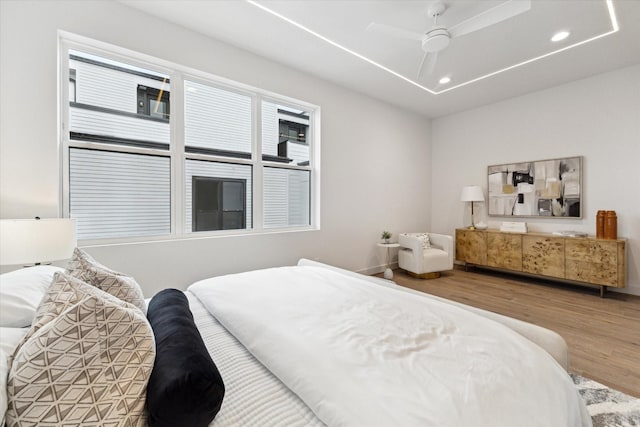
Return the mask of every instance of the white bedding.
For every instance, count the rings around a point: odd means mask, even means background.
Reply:
[[[259,360],[289,388],[301,398],[322,421],[330,425],[473,426],[591,426],[591,419],[569,376],[547,353],[509,328],[451,305],[384,287],[317,267],[286,267],[213,278],[198,282],[189,288],[212,314]]]
[[[194,319],[205,344],[222,375],[226,390],[221,409],[212,423],[210,427],[237,426],[255,426],[319,427],[324,425],[306,405],[259,362],[213,317],[192,293],[186,292]]]
[[[10,360],[16,348],[27,332],[29,328],[0,327],[0,426],[4,426],[4,418],[7,410],[8,402],[8,395],[7,384],[10,367]]]

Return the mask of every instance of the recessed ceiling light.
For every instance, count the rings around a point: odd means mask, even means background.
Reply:
[[[552,36],[551,41],[556,42],[561,41],[567,38],[570,34],[570,32],[568,31],[559,31]]]
[[[447,76],[444,76],[446,77],[442,77],[439,81],[439,84],[446,84],[450,82],[451,80],[451,78]]]

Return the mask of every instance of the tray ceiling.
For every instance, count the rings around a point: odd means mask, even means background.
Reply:
[[[429,117],[436,117],[490,103],[631,65],[640,63],[640,0],[532,0],[530,9],[513,17],[451,40],[449,45],[440,52],[432,72],[416,73],[424,54],[419,40],[404,39],[370,27],[372,23],[401,28],[410,32],[423,33],[435,24],[427,12],[435,1],[374,0],[226,1],[120,0],[124,4],[273,60]],[[490,0],[476,1],[445,0],[446,9],[438,19],[438,25],[449,28],[506,2]],[[559,42],[551,42],[552,35],[561,30],[570,31],[569,37]],[[439,83],[442,77],[449,77],[450,83]]]

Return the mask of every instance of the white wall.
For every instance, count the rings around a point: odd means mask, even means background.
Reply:
[[[595,217],[597,210],[616,210],[618,219],[618,235],[628,239],[627,262],[627,292],[640,295],[640,182],[640,65],[627,68],[574,82],[550,89],[437,119],[432,122],[432,231],[454,234],[455,228],[470,224],[469,207],[459,201],[460,191],[464,185],[481,185],[487,195],[487,165],[583,155],[583,220],[525,219],[531,231],[577,230],[595,234]],[[485,207],[481,205],[480,219],[496,227],[506,218],[487,217]]]
[[[89,252],[106,265],[131,274],[139,280],[148,296],[165,287],[183,288],[193,281],[210,276],[269,266],[293,264],[303,256],[355,270],[374,270],[384,263],[382,251],[375,246],[383,229],[398,232],[425,229],[430,222],[430,123],[426,119],[189,31],[148,16],[113,1],[1,1],[0,8],[0,218],[57,217],[59,213],[59,160],[57,106],[57,30],[61,29],[151,55],[319,105],[322,109],[322,211],[320,231],[136,244],[89,248]]]

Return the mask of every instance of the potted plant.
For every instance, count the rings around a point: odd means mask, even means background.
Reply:
[[[383,231],[381,235],[381,237],[384,243],[390,243],[390,238],[391,240],[392,233],[391,233],[387,231]]]

